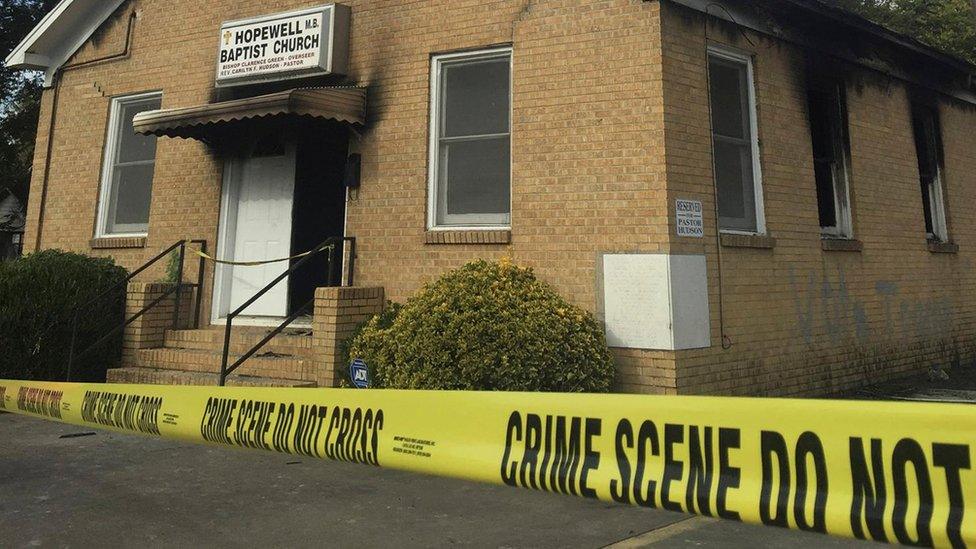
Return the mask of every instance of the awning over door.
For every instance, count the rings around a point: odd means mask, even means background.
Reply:
[[[232,127],[256,118],[265,121],[285,120],[290,118],[332,120],[349,124],[363,125],[365,121],[365,87],[325,87],[321,88],[300,88],[259,96],[190,107],[149,111],[136,115],[133,121],[135,133],[206,140],[211,135],[224,133]]]

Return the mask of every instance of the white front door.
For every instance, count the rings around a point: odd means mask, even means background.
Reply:
[[[264,151],[248,158],[236,160],[226,184],[232,186],[224,194],[224,210],[222,248],[221,258],[236,262],[248,262],[284,258],[290,256],[295,173],[295,150],[293,145]],[[224,317],[252,297],[289,267],[289,261],[268,264],[224,266],[218,270],[218,298],[216,302],[218,317]],[[240,314],[249,317],[283,317],[287,315],[288,280],[284,279]]]

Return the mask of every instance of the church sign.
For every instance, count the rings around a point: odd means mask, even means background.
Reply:
[[[337,4],[332,4],[304,10],[222,23],[216,81],[217,86],[230,86],[333,74],[343,74],[346,69],[348,42],[349,7]]]

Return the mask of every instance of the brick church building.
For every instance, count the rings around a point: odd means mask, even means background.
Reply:
[[[403,300],[430,278],[475,258],[511,257],[603,321],[617,363],[619,391],[663,394],[822,395],[976,359],[976,67],[815,0],[434,0],[410,3],[360,0],[331,5],[297,0],[62,0],[7,58],[7,66],[45,71],[45,81],[23,251],[58,248],[109,257],[133,270],[180,240],[226,262],[256,262],[292,256],[338,238],[333,260],[289,276],[235,317],[230,355],[241,354],[284,318],[296,317],[290,328],[235,371],[228,383],[327,386],[337,383],[341,340],[386,299]],[[173,298],[128,327],[123,367],[110,372],[110,381],[213,384],[219,370],[226,317],[288,268],[288,261],[254,266],[205,262],[202,274],[187,252],[180,319],[167,322]],[[129,286],[130,311],[162,294],[160,261]]]

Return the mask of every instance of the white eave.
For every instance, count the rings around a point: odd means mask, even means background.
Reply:
[[[45,84],[49,86],[55,73],[92,35],[99,26],[121,5],[124,0],[61,0],[13,50],[3,63],[10,68],[40,70],[45,71]]]

